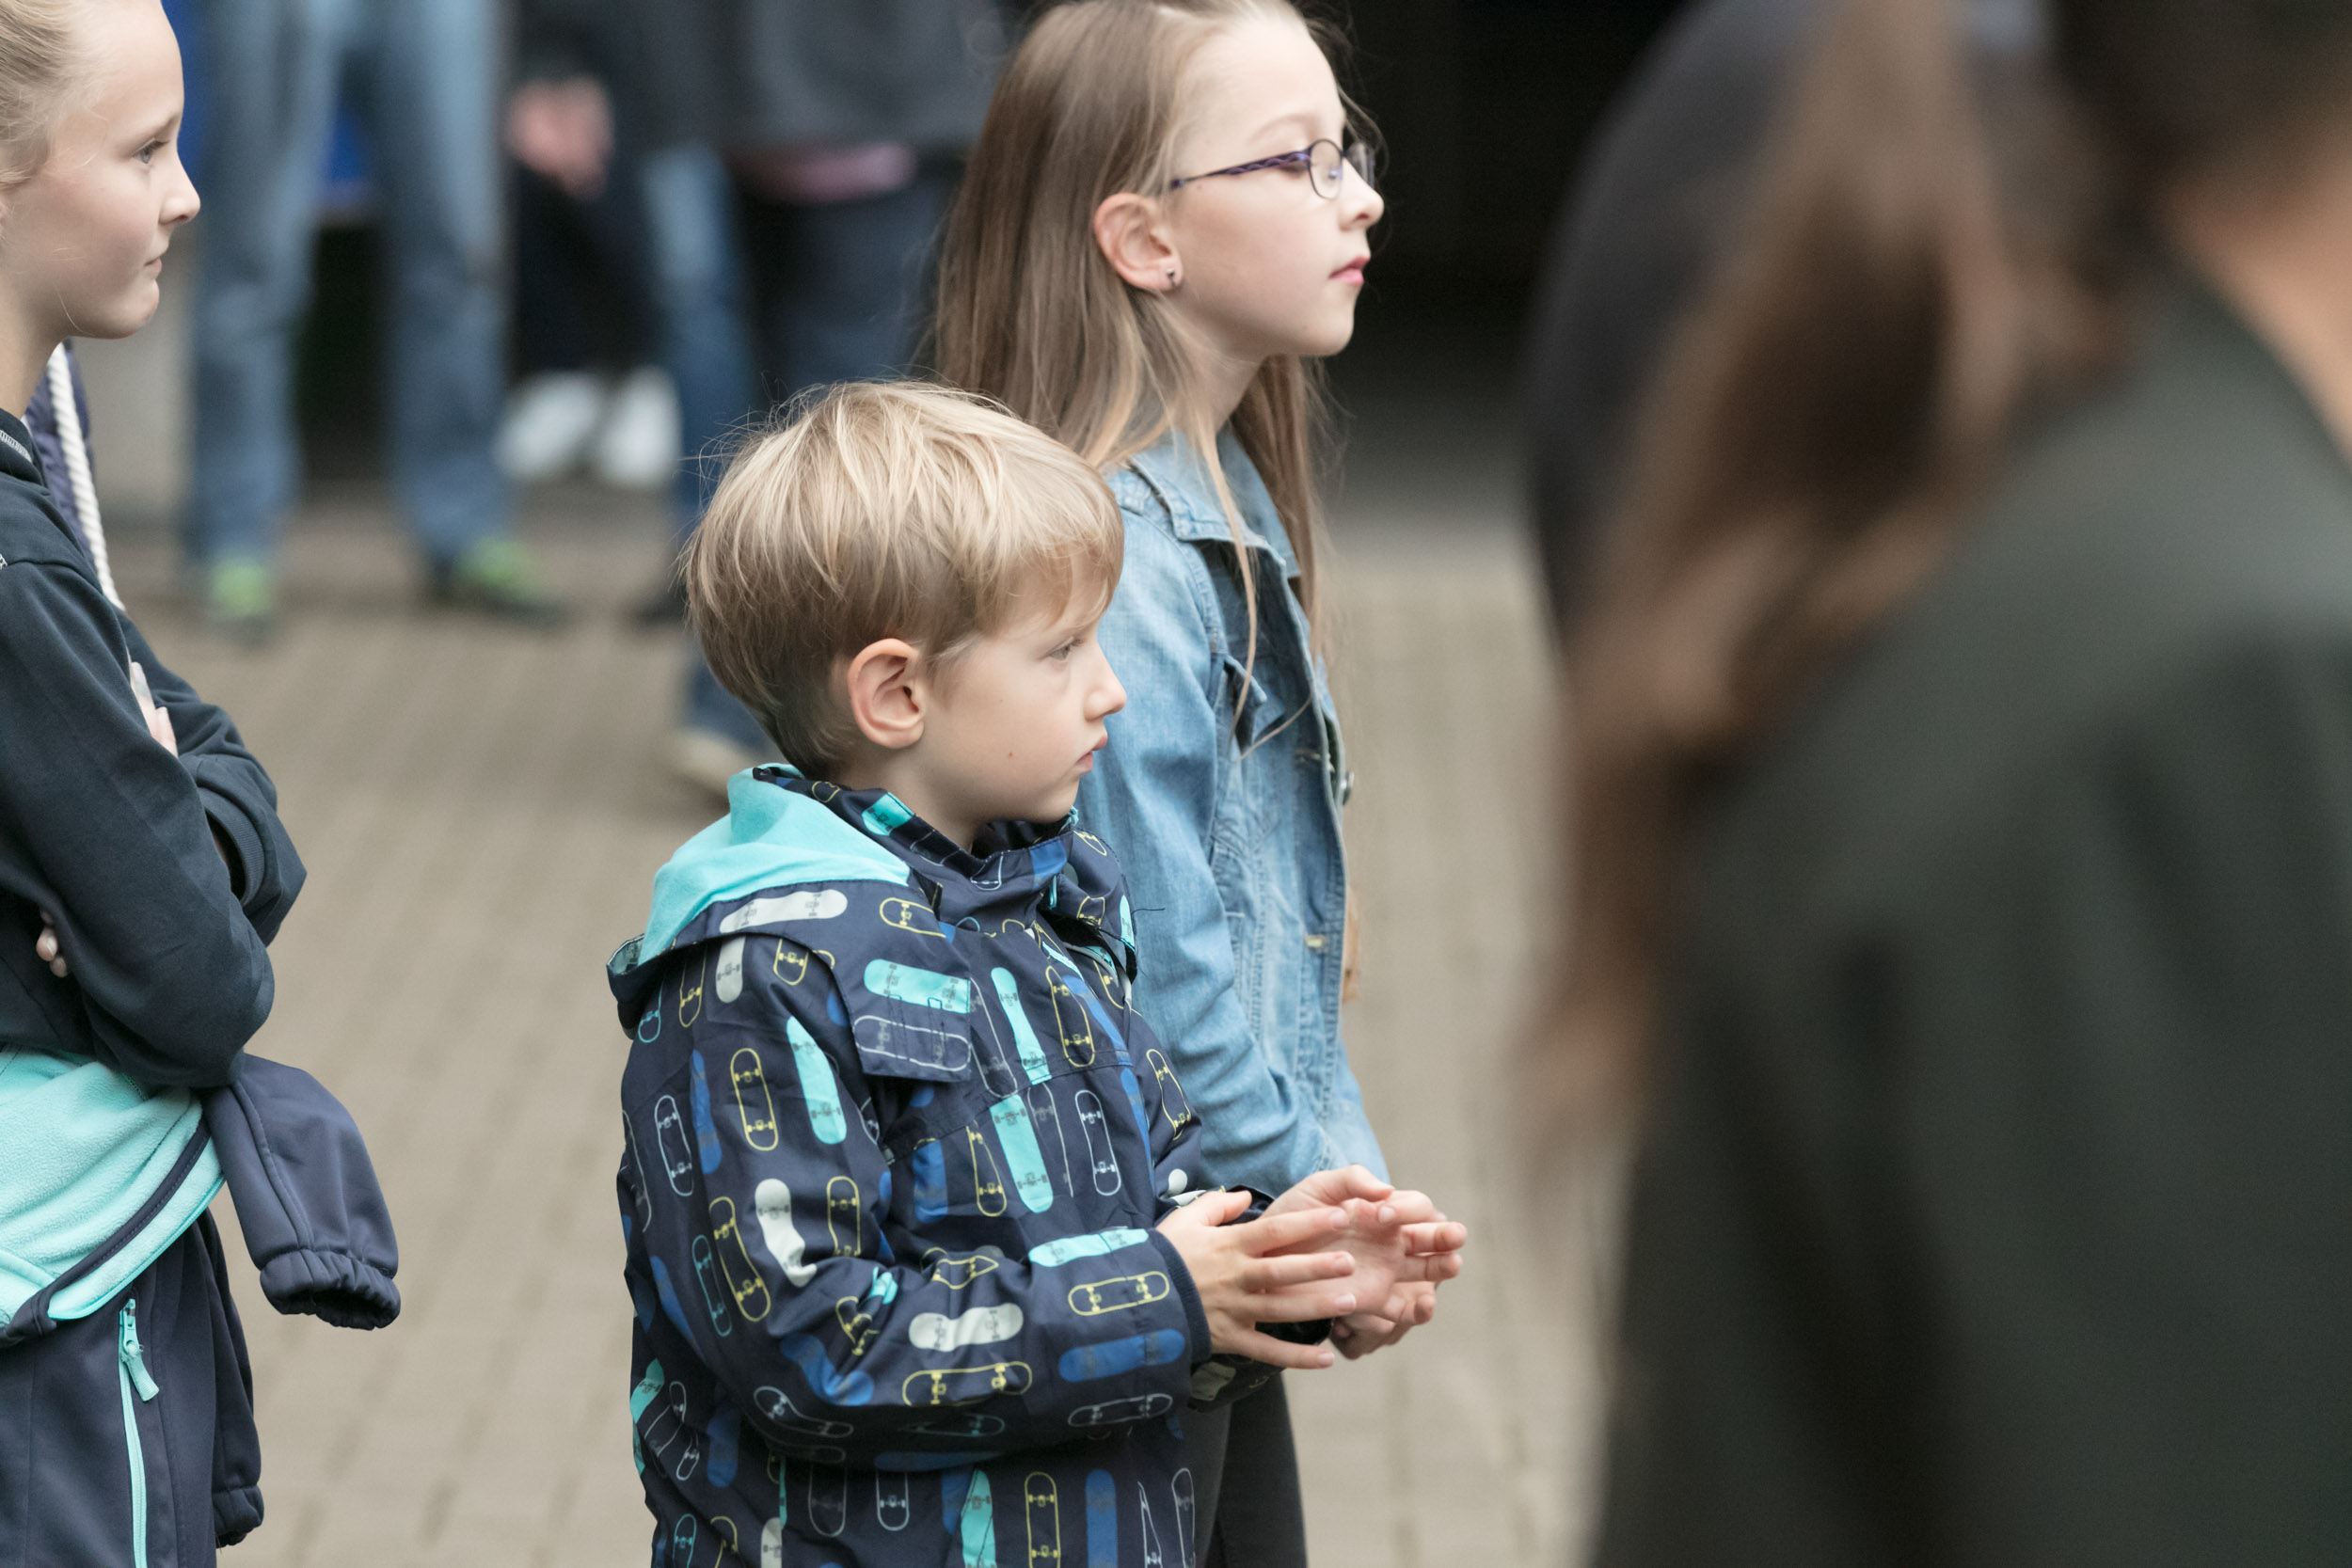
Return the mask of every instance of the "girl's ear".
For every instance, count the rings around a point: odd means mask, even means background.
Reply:
[[[1158,202],[1135,193],[1119,193],[1105,198],[1096,210],[1091,223],[1095,241],[1116,273],[1134,288],[1167,293],[1182,280],[1181,260],[1165,232],[1164,214]]]
[[[886,639],[868,644],[850,660],[846,673],[848,695],[853,720],[866,741],[887,750],[900,750],[918,741],[923,734],[926,692],[922,689],[922,661],[919,650],[898,639]]]

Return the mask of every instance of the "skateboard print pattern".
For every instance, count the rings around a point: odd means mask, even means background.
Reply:
[[[761,783],[803,796],[897,859],[905,876],[765,888],[703,907],[665,951],[616,970],[612,980],[630,1043],[619,1180],[634,1327],[631,1444],[655,1526],[649,1560],[668,1565],[903,1564],[1192,1568],[1191,1487],[1180,1443],[1195,1354],[1181,1268],[1153,1238],[1157,1220],[1199,1190],[1198,1117],[1147,1024],[1132,1012],[1132,916],[1109,851],[1076,830],[996,825],[975,854],[946,842],[885,793],[853,793],[763,769]]]

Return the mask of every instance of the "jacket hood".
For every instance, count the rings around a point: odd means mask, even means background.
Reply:
[[[729,783],[729,815],[689,840],[656,875],[646,929],[613,954],[607,974],[625,1022],[634,1018],[640,995],[658,979],[659,960],[675,948],[716,937],[785,927],[841,896],[811,891],[787,899],[752,896],[859,881],[914,889],[948,937],[977,910],[1015,898],[1037,903],[1049,922],[1068,922],[1134,972],[1133,921],[1114,860],[1105,847],[1068,820],[1058,824],[993,823],[985,828],[976,853],[942,836],[885,791],[854,792],[807,781],[787,766],[770,765],[738,774]]]
[[[729,814],[689,839],[656,874],[645,931],[615,953],[608,968],[616,984],[630,971],[659,958],[695,918],[713,905],[767,889],[797,884],[850,880],[879,880],[904,885],[909,869],[899,858],[812,799],[760,778],[758,769],[746,769],[728,781]],[[767,771],[799,777],[789,767],[771,767]]]

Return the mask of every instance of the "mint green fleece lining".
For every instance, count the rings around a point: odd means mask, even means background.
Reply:
[[[118,1233],[160,1189],[191,1139],[201,1133],[202,1112],[194,1096],[183,1090],[148,1090],[92,1060],[0,1047],[0,1147],[9,1153],[0,1164],[0,1321]],[[207,1207],[223,1183],[217,1160],[208,1145],[152,1219],[106,1262],[51,1300],[48,1315],[62,1322],[88,1315],[145,1270]]]
[[[647,927],[634,958],[648,960],[666,949],[683,928],[710,905],[773,888],[827,881],[879,880],[904,886],[910,878],[905,863],[814,800],[758,779],[748,768],[728,781],[729,815],[691,837],[656,875]]]

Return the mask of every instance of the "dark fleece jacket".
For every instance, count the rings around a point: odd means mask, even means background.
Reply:
[[[277,816],[275,788],[228,718],[161,664],[134,624],[103,596],[87,556],[53,500],[24,422],[0,411],[0,1043],[87,1055],[150,1085],[209,1087],[230,1082],[239,1052],[268,1015],[274,990],[266,945],[300,888],[305,872]],[[131,662],[140,663],[179,739],[176,760],[149,736],[130,683]],[[33,954],[44,910],[53,912],[73,977],[56,978]]]

